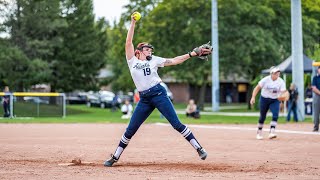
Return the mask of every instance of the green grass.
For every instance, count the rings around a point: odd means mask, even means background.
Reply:
[[[221,104],[220,107],[220,112],[258,112],[258,110],[252,109],[254,108],[248,109],[248,105],[246,104],[238,104],[234,103],[232,104]]]
[[[23,117],[55,117],[62,116],[62,112],[63,106],[61,105],[42,104],[41,104],[30,102],[15,102],[14,105],[14,111],[16,116]]]
[[[110,109],[93,108],[89,108],[84,105],[67,105],[67,118],[55,117],[44,117],[26,118],[0,119],[0,123],[127,123],[130,121],[126,119],[121,119],[121,115],[122,115],[120,111],[115,112],[111,112]],[[178,115],[180,120],[184,123],[189,124],[256,124],[258,120],[258,117],[242,116],[232,116],[210,115],[201,115],[201,119],[195,119],[187,118],[184,114]],[[164,118],[160,118],[160,114],[158,110],[154,110],[154,111],[149,117],[146,121],[146,123],[153,123],[158,122],[165,123],[169,122]],[[247,112],[239,110],[243,109],[243,106],[235,107],[239,111],[235,111],[234,109],[228,110],[228,112]],[[279,123],[285,123],[285,117],[279,117]],[[184,106],[180,104],[181,105],[175,105],[175,108],[180,109],[184,109]],[[304,122],[312,122],[311,118],[307,118]],[[266,123],[270,123],[270,117],[267,117]]]

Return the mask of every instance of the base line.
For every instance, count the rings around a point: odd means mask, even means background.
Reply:
[[[207,125],[189,125],[187,126],[197,128],[214,129],[221,129],[234,130],[251,131],[257,131],[257,128],[238,127],[221,126]],[[276,132],[286,133],[291,134],[299,134],[316,135],[320,135],[320,133],[318,132],[313,132],[301,131],[285,130],[277,129]],[[170,124],[162,123],[155,123],[156,125],[165,126],[171,126]],[[264,128],[263,131],[269,132],[270,130],[271,129]]]

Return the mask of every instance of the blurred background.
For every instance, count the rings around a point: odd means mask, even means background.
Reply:
[[[151,43],[155,48],[155,55],[165,57],[173,57],[184,54],[196,47],[211,40],[211,0],[127,0],[123,1],[113,0],[103,1],[81,0],[0,0],[0,87],[9,86],[11,92],[62,92],[67,94],[67,104],[85,104],[89,107],[111,107],[112,100],[117,95],[121,104],[125,99],[133,102],[135,87],[129,72],[125,57],[124,46],[131,13],[138,10],[142,15],[141,20],[136,24],[134,44],[144,41]],[[219,98],[221,103],[249,103],[252,89],[263,76],[262,70],[281,63],[291,56],[291,16],[289,0],[218,0],[219,73],[220,87]],[[205,103],[211,103],[212,94],[211,85],[211,61],[204,61],[194,58],[178,66],[162,68],[159,72],[170,97],[174,103],[187,103],[189,99],[195,99],[198,105],[203,108]],[[304,55],[313,61],[320,60],[320,0],[301,0],[302,6],[303,50]],[[311,73],[305,73],[305,88],[311,81]],[[288,89],[292,77],[289,73],[286,77]]]

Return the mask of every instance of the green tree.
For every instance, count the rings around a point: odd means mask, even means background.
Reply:
[[[1,40],[0,43],[0,77],[3,84],[8,85],[14,90],[18,91],[22,91],[24,87],[27,87],[37,82],[42,79],[44,79],[47,74],[43,72],[49,71],[47,65],[43,61],[36,59],[30,61],[26,55],[16,46],[14,46],[9,43],[5,41]]]
[[[53,76],[50,82],[54,88],[58,90],[71,91],[77,89],[87,89],[96,88],[98,81],[97,77],[99,70],[105,66],[106,60],[107,39],[106,38],[106,23],[103,19],[95,22],[94,18],[92,1],[90,0],[83,1],[75,0],[66,0],[64,3],[63,16],[66,20],[68,27],[63,29],[63,44],[58,53],[58,57],[56,63],[52,65],[53,71]]]
[[[219,17],[220,57],[221,71],[226,74],[232,73],[236,73],[241,76],[245,77],[252,83],[260,74],[261,70],[277,64],[286,58],[291,55],[291,10],[290,1],[283,0],[277,1],[269,1],[265,0],[259,1],[250,0],[246,1],[234,0],[229,1],[219,1]],[[313,47],[319,36],[319,28],[315,19],[308,13],[303,13],[303,32],[304,52]],[[250,85],[248,95],[249,97],[252,89]]]
[[[304,52],[310,57],[311,57],[318,52],[315,51],[319,51],[320,33],[320,1],[314,0],[304,0],[302,1],[303,27],[304,37],[303,41],[304,45]]]
[[[115,56],[113,63],[113,72],[117,78],[113,82],[113,87],[126,89],[131,88],[133,84],[126,63],[124,53],[124,47],[127,30],[125,26],[130,20],[130,16],[133,11],[139,11],[142,15],[142,19],[137,24],[135,31],[134,44],[144,41],[149,42],[155,46],[156,55],[166,57],[174,57],[186,53],[197,45],[208,42],[210,39],[210,27],[206,25],[206,21],[209,17],[210,7],[206,6],[206,1],[203,0],[191,5],[189,1],[179,1],[175,2],[169,1],[131,1],[127,7],[128,11],[124,13],[119,23],[112,31],[114,39],[112,54]],[[169,74],[180,80],[187,81],[196,85],[201,85],[205,86],[208,82],[208,77],[211,70],[205,67],[210,66],[210,61],[204,62],[195,59],[178,66],[180,67],[168,67],[160,71],[161,74]],[[198,16],[198,14],[203,6],[207,10],[199,17],[199,21],[191,16]],[[195,23],[196,29],[191,28],[190,24]],[[204,36],[199,36],[199,34],[206,34]],[[191,75],[193,71],[197,75]],[[208,27],[205,29],[201,29],[201,27]],[[120,56],[123,60],[119,61]],[[181,32],[181,29],[186,29]],[[198,34],[194,34],[196,31]],[[185,73],[189,71],[191,73]],[[188,13],[193,12],[193,14]]]
[[[179,0],[175,1],[165,0],[160,2],[157,7],[153,9],[145,19],[143,23],[142,31],[146,34],[146,39],[156,47],[156,55],[164,57],[173,57],[184,54],[191,50],[196,46],[206,43],[211,40],[211,3],[205,0],[200,0],[195,3],[190,0]],[[211,65],[211,61],[203,61],[197,58],[193,58],[180,65],[171,67],[167,67],[160,71],[161,75],[166,74],[175,78],[183,82],[187,82],[199,88],[198,91],[198,104],[203,107],[206,86],[210,83]]]
[[[40,66],[40,70],[46,69],[46,71],[40,73],[41,75],[28,76],[30,78],[25,80],[35,83],[48,83],[51,76],[52,71],[48,69],[56,60],[57,52],[62,43],[62,39],[58,32],[66,25],[60,15],[60,0],[45,1],[25,0],[15,0],[13,4],[8,21],[5,23],[9,30],[11,28],[9,40],[13,46],[18,48],[27,58],[26,64],[30,67],[29,69],[37,70]],[[26,84],[21,84],[24,86],[19,86],[17,90],[22,91],[27,88]],[[20,64],[16,64],[16,66],[20,66]]]
[[[310,53],[310,58],[317,62],[320,62],[320,44],[316,44],[314,47],[314,50],[312,54],[312,52],[308,52]]]
[[[75,89],[87,89],[97,86],[97,75],[99,71],[105,65],[106,35],[105,28],[106,24],[104,20],[94,21],[92,0],[81,1],[75,0],[53,0],[49,1],[27,0],[16,0],[13,7],[10,11],[8,21],[5,21],[6,29],[10,29],[10,35],[9,39],[13,46],[18,48],[27,58],[27,62],[30,70],[45,69],[47,70],[30,77],[29,81],[35,83],[48,83],[51,87],[51,91],[71,91]],[[21,87],[21,90],[29,87]]]

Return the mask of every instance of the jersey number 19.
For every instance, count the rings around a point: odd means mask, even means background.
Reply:
[[[151,69],[149,68],[145,68],[144,70],[143,68],[144,74],[144,76],[150,75],[151,73]]]

